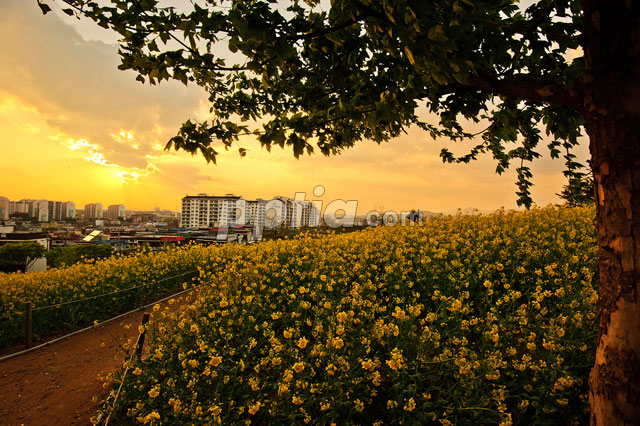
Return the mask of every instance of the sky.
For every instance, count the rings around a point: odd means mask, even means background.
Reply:
[[[270,198],[277,195],[293,197],[296,192],[306,192],[308,200],[322,199],[326,205],[334,199],[357,200],[359,215],[371,210],[399,210],[418,209],[439,212],[471,207],[487,210],[516,208],[515,170],[510,170],[500,176],[495,173],[495,162],[486,156],[470,164],[443,164],[439,156],[440,149],[445,145],[461,155],[463,148],[441,140],[434,141],[427,133],[412,127],[404,135],[382,145],[365,141],[335,157],[316,155],[295,159],[290,149],[273,148],[271,153],[261,148],[254,137],[244,136],[240,145],[248,149],[247,157],[240,158],[236,150],[220,153],[217,165],[209,164],[201,157],[164,149],[165,144],[177,131],[183,121],[205,117],[208,110],[206,93],[197,86],[171,82],[152,87],[135,81],[135,72],[118,70],[117,36],[88,22],[81,22],[57,12],[43,16],[35,0],[0,0],[0,145],[1,195],[15,201],[25,198],[72,201],[81,209],[86,203],[124,204],[127,209],[151,209],[156,207],[179,211],[182,196],[203,193],[211,195],[237,194],[247,199]],[[540,206],[561,201],[556,195],[565,183],[562,161],[551,160],[547,156],[533,163],[534,180],[533,199]],[[576,153],[581,160],[588,158],[587,138]],[[319,185],[324,186],[324,196],[315,197],[312,190]]]

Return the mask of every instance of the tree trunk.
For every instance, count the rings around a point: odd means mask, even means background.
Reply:
[[[640,7],[639,2],[584,0],[585,22],[585,79],[583,83],[585,124],[590,141],[596,198],[599,257],[599,283],[600,317],[599,336],[595,362],[589,381],[590,390],[591,424],[601,426],[608,425],[640,425],[640,164]]]

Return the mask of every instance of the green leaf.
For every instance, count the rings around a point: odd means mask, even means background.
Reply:
[[[438,24],[437,26],[431,27],[428,33],[428,38],[433,41],[443,43],[448,41],[449,40],[445,34],[442,25]]]
[[[404,52],[405,52],[409,61],[412,65],[415,65],[415,60],[413,54],[410,49],[406,46],[404,48]]]
[[[45,15],[51,11],[51,7],[46,4],[39,1],[38,4],[43,14]]]

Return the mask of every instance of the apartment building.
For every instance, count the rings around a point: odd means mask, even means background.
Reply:
[[[319,226],[320,220],[320,212],[310,201],[299,201],[286,197],[279,196],[274,198],[274,200],[278,200],[281,204],[280,206],[273,206],[276,210],[280,209],[279,213],[282,219],[279,223],[291,228],[308,227],[315,227]]]
[[[314,227],[318,227],[320,224],[320,214],[321,216],[320,210],[309,201],[303,201],[302,216],[302,226]]]
[[[264,230],[278,228],[282,226],[293,228],[312,226],[317,227],[320,222],[320,211],[309,201],[297,201],[286,197],[278,196],[268,201],[262,199],[246,200],[241,197],[230,194],[222,196],[211,196],[203,193],[196,196],[185,196],[182,200],[182,205],[180,223],[181,227],[193,229],[214,227],[221,228],[237,225],[252,225],[254,239],[262,239]]]
[[[29,217],[33,217],[33,206],[34,200],[28,199],[24,199],[19,201],[10,201],[10,209],[9,214],[20,213],[26,214]]]
[[[4,197],[0,197],[0,220],[7,220],[9,219],[10,209],[10,201],[8,198]]]
[[[62,211],[62,203],[58,201],[48,201],[48,215],[50,220],[59,220],[61,219]]]
[[[247,201],[241,197],[230,194],[222,196],[210,196],[203,193],[196,196],[185,196],[182,200],[181,220],[180,222],[182,227],[193,229],[207,227],[225,227],[233,225],[242,225],[247,224],[251,214],[248,210]]]
[[[261,240],[262,238],[265,226],[267,205],[267,201],[259,198],[252,201],[247,201],[247,223],[254,226],[253,231],[253,235],[255,239]]]
[[[84,206],[84,220],[97,219],[103,219],[103,207],[101,203],[91,203]]]
[[[75,218],[75,203],[71,202],[48,201],[48,219],[50,220],[63,221],[69,219]]]
[[[61,213],[60,220],[64,220],[71,219],[75,218],[76,212],[76,207],[74,202],[66,201],[68,202],[62,202],[61,205]]]
[[[116,220],[120,218],[124,218],[125,216],[125,206],[122,204],[118,204],[116,205],[110,205],[107,209],[107,218],[112,220]]]
[[[35,217],[38,222],[47,222],[50,220],[49,215],[49,201],[45,200],[38,200],[33,202],[33,212],[32,217]]]

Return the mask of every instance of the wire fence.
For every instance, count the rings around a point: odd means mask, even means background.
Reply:
[[[40,307],[36,307],[32,309],[33,312],[45,309],[52,308],[58,308],[65,305],[94,299],[111,295],[125,292],[130,291],[136,289],[148,287],[152,285],[156,285],[162,282],[173,280],[182,276],[188,275],[192,275],[198,272],[197,270],[193,270],[180,274],[170,277],[159,280],[154,281],[142,285],[121,289],[115,291],[92,296],[56,303],[51,304]]]
[[[136,356],[139,360],[142,356],[142,352],[145,339],[146,328],[141,332],[140,332],[126,364],[125,369],[120,379],[120,383],[116,392],[113,396],[113,401],[111,402],[105,417],[103,413],[98,417],[95,424],[101,424],[104,426],[108,426],[112,416],[116,409],[121,391],[123,387],[134,358]],[[217,281],[213,280],[211,281],[205,282],[158,301],[153,304],[158,303],[163,301],[203,287],[214,283]],[[142,321],[142,325],[146,324],[150,318],[146,313]],[[107,405],[108,397],[104,404]],[[147,307],[152,305],[150,303]]]
[[[65,339],[75,335],[103,325],[128,315],[145,309],[157,304],[201,288],[206,285],[214,283],[216,281],[211,281],[199,284],[154,301],[143,306],[137,307],[135,309],[93,324],[92,325],[62,336],[53,339],[32,347],[0,357],[0,362],[41,348],[45,347],[51,344]]]
[[[142,284],[86,297],[52,303],[42,306],[34,306],[29,308],[26,302],[24,310],[3,315],[0,319],[0,347],[10,346],[24,339],[26,346],[30,346],[31,334],[38,340],[44,336],[72,331],[97,321],[102,321],[133,308],[141,306],[160,295],[173,292],[185,283],[199,278],[199,271],[196,269]],[[24,321],[24,331],[20,324]]]

